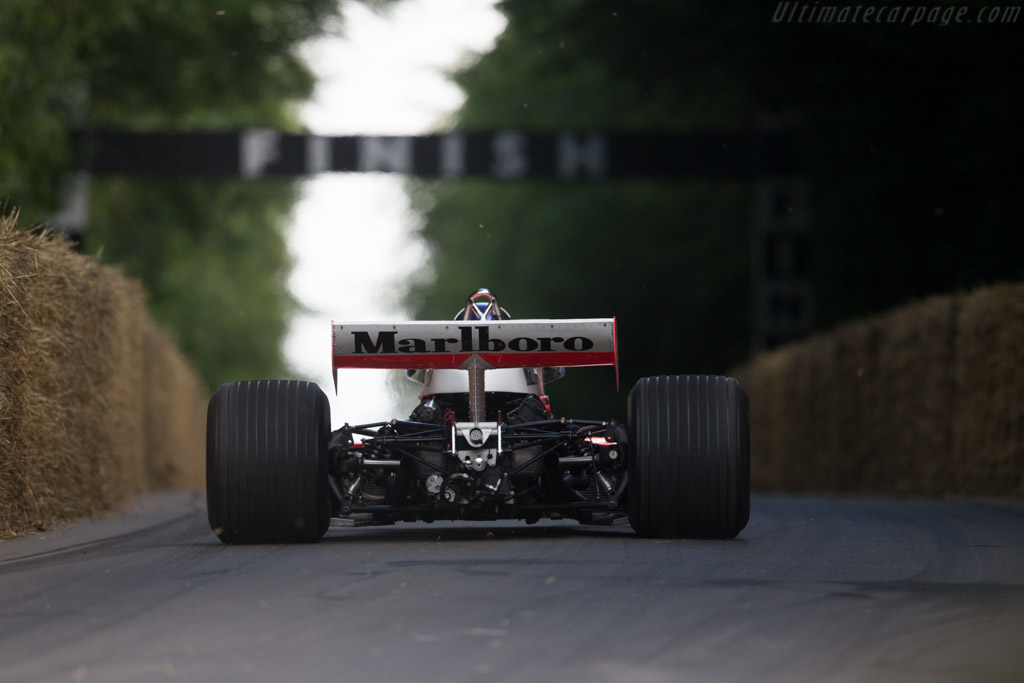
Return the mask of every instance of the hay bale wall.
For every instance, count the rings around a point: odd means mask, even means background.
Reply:
[[[146,391],[143,420],[146,444],[145,459],[148,484],[150,489],[179,488],[199,490],[205,488],[205,448],[206,396],[198,376],[167,334],[146,318],[143,329],[143,347],[146,360],[143,379]]]
[[[168,343],[146,343],[153,334],[140,285],[115,270],[71,251],[58,237],[20,232],[14,216],[0,218],[0,538],[114,509],[134,494],[154,486],[202,484],[196,476],[202,456],[203,419],[197,420],[203,401],[195,375]],[[163,431],[152,428],[164,406],[154,404],[146,368],[160,365],[171,378],[171,395],[160,398],[165,405],[182,404],[165,410],[174,416]]]
[[[1004,285],[961,295],[937,297],[880,316],[841,327],[832,332],[761,356],[732,372],[746,388],[751,400],[752,485],[766,491],[839,492],[904,495],[1024,497],[1024,285]]]

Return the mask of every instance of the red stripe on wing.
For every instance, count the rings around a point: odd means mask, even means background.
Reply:
[[[340,356],[333,356],[333,368],[419,369],[423,368],[442,369],[459,369],[473,354],[468,353],[448,354],[433,353],[429,354],[364,354]],[[512,353],[497,352],[495,353],[479,353],[480,358],[495,368],[616,365],[615,352],[554,352]]]

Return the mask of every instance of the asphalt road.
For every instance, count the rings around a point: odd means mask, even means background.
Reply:
[[[162,493],[142,498],[126,513],[0,544],[0,681],[528,681],[972,681],[1024,681],[1024,503],[754,497],[751,522],[738,540],[726,542],[638,540],[627,527],[583,527],[574,523],[416,524],[370,528],[334,528],[321,544],[309,546],[226,547],[209,534],[200,497]]]

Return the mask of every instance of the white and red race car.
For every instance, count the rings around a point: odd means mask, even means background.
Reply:
[[[225,543],[318,542],[335,518],[351,524],[385,524],[408,521],[568,518],[587,524],[610,524],[623,517],[643,537],[735,538],[750,517],[748,397],[735,379],[716,376],[662,376],[641,378],[628,394],[628,421],[568,419],[551,415],[544,385],[563,376],[567,366],[617,365],[615,319],[512,320],[490,292],[479,289],[452,321],[333,324],[333,362],[336,389],[338,368],[400,368],[422,383],[421,401],[408,419],[344,427],[331,433],[328,399],[315,383],[283,380],[242,381],[222,385],[209,402],[207,434],[207,497],[210,528]]]

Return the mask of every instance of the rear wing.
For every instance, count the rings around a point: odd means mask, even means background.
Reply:
[[[435,321],[384,323],[332,323],[333,370],[336,391],[338,368],[432,369],[475,369],[613,365],[616,369],[616,384],[618,377],[615,318],[596,319],[469,321]]]

